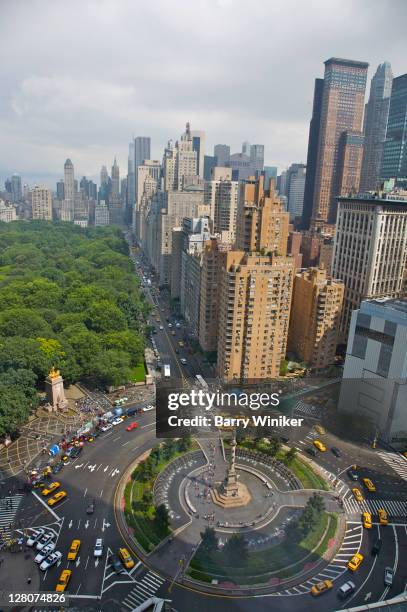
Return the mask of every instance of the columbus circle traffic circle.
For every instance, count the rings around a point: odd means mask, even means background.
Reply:
[[[231,431],[202,439],[164,441],[136,458],[129,466],[117,488],[115,504],[118,523],[129,547],[146,566],[171,582],[206,593],[239,597],[246,597],[257,593],[290,594],[290,588],[299,593],[307,593],[327,576],[334,580],[346,571],[348,558],[344,558],[341,549],[349,527],[346,514],[337,493],[337,486],[344,483],[325,472],[310,459],[295,457],[295,469],[286,458],[290,451],[284,447],[276,456],[266,452],[267,439],[263,439],[257,447],[237,443],[235,432]],[[359,551],[362,538],[361,521],[346,554],[349,558]],[[314,488],[305,488],[301,473],[313,475]]]

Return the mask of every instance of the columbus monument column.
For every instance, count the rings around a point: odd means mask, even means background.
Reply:
[[[250,493],[246,485],[238,481],[238,476],[236,472],[236,448],[237,444],[236,439],[236,433],[234,429],[230,444],[231,448],[231,456],[224,481],[215,488],[211,490],[211,494],[213,502],[223,507],[237,507],[247,505],[251,499]]]

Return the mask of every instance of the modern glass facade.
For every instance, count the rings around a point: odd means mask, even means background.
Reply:
[[[395,178],[399,181],[407,181],[407,73],[394,79],[393,84],[389,113],[386,136],[384,147],[381,177],[384,179],[391,178]]]

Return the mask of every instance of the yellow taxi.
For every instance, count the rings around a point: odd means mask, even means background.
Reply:
[[[172,336],[175,336],[176,334],[175,330],[172,330],[171,333]]]
[[[322,581],[312,586],[311,590],[310,588],[310,593],[314,596],[318,596],[325,592],[326,592],[332,588],[333,588],[333,581],[328,579],[323,581]]]
[[[363,512],[362,516],[363,526],[363,527],[367,529],[371,529],[372,527],[372,516],[370,512]]]
[[[160,323],[161,321],[160,317],[158,315],[155,320],[157,323]]]
[[[48,466],[43,470],[43,474],[45,477],[51,474],[52,472],[52,468],[49,466]]]
[[[316,425],[314,428],[317,433],[321,435],[325,435],[326,434],[326,430],[323,426],[319,425]]]
[[[363,483],[369,492],[376,492],[376,488],[373,482],[368,478],[363,478]]]
[[[359,568],[363,561],[364,557],[361,553],[356,553],[350,560],[347,565],[348,569],[352,570],[350,571],[355,571]]]
[[[70,580],[71,579],[72,571],[68,569],[64,569],[61,573],[56,586],[55,590],[58,592],[64,592],[67,587]]]
[[[47,501],[48,505],[50,506],[54,506],[67,496],[67,494],[65,491],[61,491],[57,493]]]
[[[126,568],[126,569],[130,569],[134,567],[135,563],[130,554],[126,548],[120,548],[119,551],[119,556],[123,564]]]
[[[178,340],[178,344],[180,348],[183,348],[184,346],[184,342],[180,340],[179,342]]]
[[[387,525],[388,523],[388,516],[386,511],[382,508],[380,508],[379,510],[378,508],[378,513],[379,523],[382,525]]]
[[[56,481],[50,484],[45,488],[43,489],[41,493],[43,496],[47,496],[48,495],[53,491],[59,487],[60,487],[60,483]]]
[[[320,440],[315,440],[314,439],[313,444],[320,452],[324,452],[328,449],[327,448]]]
[[[70,562],[76,560],[81,544],[81,540],[77,539],[74,539],[71,544],[70,548],[68,552],[67,558]]]
[[[352,492],[356,500],[356,501],[360,503],[364,501],[364,498],[359,488],[354,487],[356,488],[352,488]]]

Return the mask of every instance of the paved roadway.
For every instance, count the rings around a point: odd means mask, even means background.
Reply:
[[[115,519],[113,501],[119,479],[133,459],[155,443],[155,411],[136,416],[140,428],[128,433],[125,429],[130,419],[101,436],[93,443],[87,444],[81,456],[69,465],[56,477],[68,494],[68,499],[51,513],[40,500],[32,495],[19,502],[25,526],[49,525],[58,536],[58,548],[65,555],[62,564],[42,576],[42,589],[53,590],[61,569],[68,566],[66,554],[72,539],[79,538],[82,544],[77,563],[71,563],[73,574],[70,590],[78,604],[86,610],[132,610],[150,596],[158,595],[172,600],[174,608],[180,612],[206,611],[209,603],[214,612],[239,611],[287,610],[291,612],[320,610],[333,611],[345,607],[388,598],[404,592],[407,585],[407,565],[404,560],[407,556],[407,515],[402,504],[407,495],[407,462],[399,455],[345,443],[328,434],[324,438],[329,450],[325,453],[319,453],[315,460],[331,479],[338,478],[337,492],[343,498],[348,518],[347,530],[342,549],[325,572],[327,577],[335,577],[335,588],[315,601],[309,594],[309,589],[314,579],[280,593],[241,599],[210,597],[170,582],[142,564],[137,565],[132,572],[116,577],[107,563],[108,550],[116,551],[123,541]],[[373,510],[375,503],[389,510],[390,524],[386,527],[375,524],[371,532],[361,529],[360,518],[361,508],[353,499],[345,470],[354,463],[361,467],[361,476],[369,476],[377,486],[377,493],[366,496],[366,505]],[[184,355],[189,360],[189,353],[175,353],[178,338],[171,335],[164,319],[170,314],[159,306],[164,328],[154,335],[163,363],[170,363],[172,375],[184,376],[186,372],[178,359]],[[309,412],[310,420],[295,432],[288,444],[302,451],[311,446],[315,435],[312,424],[318,421]],[[353,576],[346,568],[346,560],[350,553],[359,548],[366,557],[361,567]],[[336,594],[338,587],[351,578],[357,586],[355,594],[342,605]],[[103,537],[105,549],[101,562],[96,563],[92,553],[96,537]],[[383,572],[386,565],[395,569],[394,585],[390,590],[383,584]],[[372,542],[379,532],[384,543],[378,558],[371,555]],[[95,514],[86,516],[86,507],[93,498],[96,504]],[[339,447],[343,453],[340,459],[336,458],[329,449],[333,446]],[[192,361],[187,374],[194,375],[199,372]],[[308,407],[300,404],[298,410],[308,411]]]

